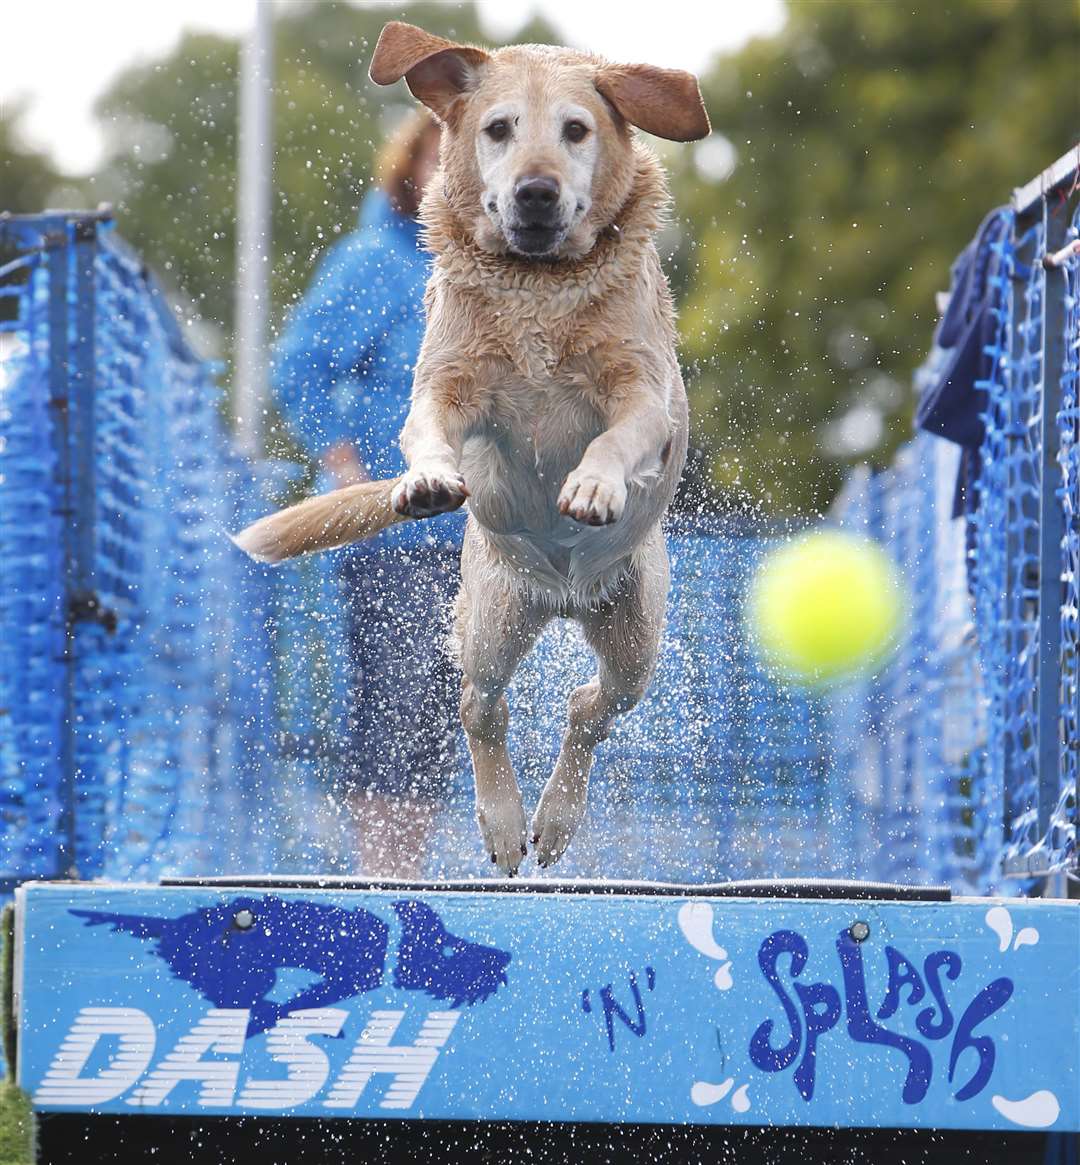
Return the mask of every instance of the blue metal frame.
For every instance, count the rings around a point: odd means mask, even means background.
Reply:
[[[1039,510],[1040,565],[1039,600],[1038,744],[1039,762],[1038,804],[1038,838],[1047,838],[1059,796],[1062,748],[1061,725],[1061,660],[1060,625],[1063,587],[1061,549],[1064,525],[1059,461],[1060,449],[1058,418],[1061,406],[1061,373],[1065,344],[1064,277],[1051,278],[1038,256],[1038,268],[1043,272],[1042,325],[1043,346],[1041,430],[1041,468]],[[1040,204],[1046,252],[1055,252],[1063,245],[1069,224],[1062,214],[1051,214],[1045,198]],[[1059,862],[1061,855],[1048,852],[1046,859],[1051,865]]]
[[[73,480],[71,430],[71,391],[68,347],[70,255],[66,231],[49,231],[44,238],[49,276],[49,389],[56,488],[54,510],[61,536],[61,560],[64,565],[64,588],[62,593],[64,638],[62,685],[62,706],[70,711],[74,700],[74,625],[69,617],[75,559],[73,526],[75,486]],[[65,873],[74,870],[76,818],[75,789],[75,722],[70,712],[63,719],[60,739],[56,742],[60,774],[59,871]]]

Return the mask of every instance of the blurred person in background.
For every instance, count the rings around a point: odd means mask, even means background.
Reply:
[[[340,551],[343,592],[348,605],[350,713],[345,754],[337,776],[357,830],[360,871],[369,876],[420,877],[436,815],[450,793],[458,769],[457,674],[445,647],[447,627],[437,614],[449,611],[457,581],[463,514],[456,513],[421,522],[398,524],[371,540]],[[362,201],[358,227],[327,252],[302,300],[292,312],[274,353],[272,382],[276,403],[291,433],[329,477],[328,489],[372,478],[391,478],[407,469],[397,441],[408,410],[414,367],[424,330],[423,296],[430,260],[420,246],[416,217],[423,190],[438,165],[439,127],[425,111],[411,114],[384,148],[377,163],[378,184]]]

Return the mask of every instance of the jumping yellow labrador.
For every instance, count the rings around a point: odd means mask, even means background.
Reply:
[[[488,853],[510,875],[526,855],[526,815],[508,751],[506,686],[543,626],[555,615],[578,621],[598,660],[598,675],[571,694],[561,753],[532,817],[531,836],[543,867],[562,856],[583,817],[594,749],[608,734],[615,717],[640,701],[654,670],[670,583],[661,523],[684,465],[688,407],[676,355],[673,306],[653,238],[669,203],[664,171],[631,127],[675,141],[697,140],[710,128],[694,76],[645,65],[615,65],[593,55],[549,46],[514,46],[492,51],[456,44],[404,23],[387,23],[374,52],[370,75],[379,84],[405,83],[442,123],[441,164],[419,212],[435,265],[426,292],[427,325],[401,442],[409,469],[400,479],[346,487],[263,519],[241,533],[236,542],[256,558],[273,562],[370,536],[394,522],[469,506],[454,638],[463,674],[461,712],[475,771],[477,818]]]

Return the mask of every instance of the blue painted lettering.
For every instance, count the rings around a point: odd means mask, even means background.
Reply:
[[[930,1047],[900,1031],[892,1030],[871,1018],[862,943],[855,941],[848,930],[841,931],[836,942],[843,987],[842,992],[827,982],[804,983],[801,978],[811,956],[806,938],[793,930],[781,929],[768,936],[758,948],[758,963],[783,1012],[783,1021],[767,1017],[756,1027],[750,1039],[749,1056],[755,1067],[766,1072],[780,1072],[794,1065],[793,1080],[800,1095],[808,1102],[814,1097],[819,1038],[836,1027],[846,1010],[846,1032],[853,1042],[891,1049],[904,1056],[908,1067],[900,1095],[907,1105],[924,1101],[934,1072]],[[896,947],[885,945],[886,991],[875,1015],[878,1021],[892,1019],[903,1005],[911,1009],[928,1000],[913,1020],[918,1034],[928,1041],[944,1040],[954,1029],[954,1015],[946,996],[943,980],[958,981],[964,964],[955,950],[936,950],[927,955],[920,971],[916,963]],[[990,1035],[975,1035],[976,1029],[1010,1000],[1014,989],[1012,980],[1000,977],[983,987],[969,1003],[956,1024],[948,1065],[948,1083],[955,1083],[961,1057],[969,1048],[978,1058],[970,1078],[955,1093],[956,1100],[969,1100],[984,1090],[994,1071],[996,1049]],[[785,955],[789,960],[786,980],[781,978],[780,963]]]
[[[768,1018],[757,1029],[751,1039],[749,1053],[752,1062],[763,1071],[775,1072],[784,1070],[792,1064],[797,1056],[802,1040],[802,1031],[798,1008],[787,993],[779,978],[777,963],[782,954],[791,954],[790,972],[793,979],[800,974],[808,958],[808,949],[805,939],[797,933],[789,930],[780,930],[771,935],[762,943],[758,953],[758,961],[764,976],[778,997],[788,1023],[790,1038],[778,1049],[773,1048],[771,1042],[774,1021]]]
[[[870,1015],[866,997],[865,977],[860,943],[854,942],[846,928],[840,933],[837,942],[844,982],[848,1022],[847,1029],[851,1038],[857,1042],[883,1045],[897,1049],[908,1058],[908,1071],[901,1095],[906,1104],[917,1104],[925,1097],[932,1073],[932,1059],[928,1050],[917,1041],[889,1030],[875,1023]]]
[[[889,1019],[896,1012],[901,1001],[901,991],[904,986],[909,986],[907,1004],[913,1005],[921,1001],[925,994],[925,986],[915,966],[898,950],[890,945],[886,945],[885,952],[888,969],[888,983],[885,997],[877,1013],[877,1020]]]
[[[921,1035],[929,1039],[941,1039],[946,1037],[952,1029],[953,1017],[944,994],[944,989],[939,976],[940,969],[944,967],[947,978],[952,981],[957,980],[962,968],[962,962],[958,954],[948,950],[939,950],[928,955],[924,964],[924,972],[927,986],[940,1014],[940,1018],[935,1021],[934,1007],[928,1007],[921,1011],[916,1020],[916,1026]]]
[[[1013,993],[1013,982],[1006,978],[999,978],[984,987],[968,1006],[958,1022],[949,1060],[948,1080],[952,1084],[959,1057],[965,1049],[972,1048],[979,1057],[978,1067],[967,1083],[956,1092],[956,1099],[963,1101],[975,1096],[986,1086],[992,1074],[995,1061],[995,1049],[992,1039],[988,1036],[973,1037],[972,1033],[976,1027],[1004,1005]]]

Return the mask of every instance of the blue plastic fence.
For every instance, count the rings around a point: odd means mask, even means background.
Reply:
[[[129,877],[251,869],[346,873],[354,868],[352,831],[332,779],[344,721],[346,665],[333,555],[274,570],[248,564],[224,535],[280,500],[286,468],[242,463],[231,449],[211,368],[193,356],[152,278],[97,216],[44,216],[0,222],[0,237],[21,252],[0,274],[7,352],[0,389],[0,880],[62,875]],[[908,635],[879,678],[820,698],[780,686],[756,665],[743,632],[741,607],[750,575],[768,540],[706,522],[672,528],[673,590],[667,639],[652,692],[603,747],[592,785],[589,816],[557,874],[702,880],[750,876],[823,875],[946,881],[961,890],[999,887],[1004,874],[1047,873],[1074,863],[1077,777],[1078,257],[1047,270],[1039,260],[1078,232],[1067,201],[1054,191],[1017,209],[996,294],[999,325],[978,509],[970,527],[951,516],[957,449],[928,434],[914,439],[887,473],[852,475],[833,518],[882,540],[900,564],[915,600]],[[513,747],[527,801],[534,800],[554,758],[568,691],[589,676],[589,658],[573,627],[551,628],[514,683]],[[432,875],[483,873],[464,763],[456,795],[441,819],[427,867]]]
[[[150,877],[165,867],[201,869],[274,864],[292,839],[283,828],[263,829],[283,732],[297,727],[281,713],[276,693],[275,639],[288,640],[319,599],[318,563],[274,577],[250,566],[224,535],[243,518],[267,508],[265,481],[233,455],[220,418],[220,395],[209,366],[193,355],[153,279],[99,216],[48,215],[0,221],[0,241],[19,252],[0,278],[5,358],[0,379],[0,880],[61,875]],[[305,680],[304,655],[292,669],[300,687]]]
[[[845,736],[854,744],[846,766],[867,789],[883,854],[899,876],[915,871],[979,889],[994,887],[1004,878],[1043,875],[1075,868],[1078,778],[1078,567],[1080,563],[1080,455],[1078,451],[1077,367],[1080,360],[1080,254],[1073,245],[1080,234],[1079,148],[1015,196],[1006,237],[994,246],[1001,260],[991,287],[995,327],[986,351],[992,372],[980,386],[987,399],[975,512],[965,520],[952,517],[959,448],[922,434],[901,451],[888,473],[853,476],[833,510],[838,521],[881,539],[892,552],[911,588],[915,604],[910,632],[894,662],[878,680],[837,698]]]

